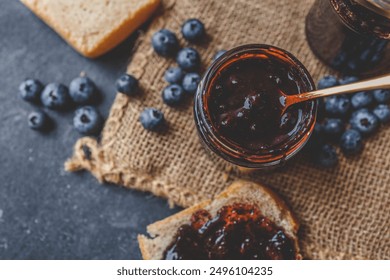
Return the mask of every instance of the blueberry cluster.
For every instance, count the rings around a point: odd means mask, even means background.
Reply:
[[[154,51],[159,55],[165,57],[175,57],[178,66],[167,69],[163,77],[169,85],[164,88],[162,92],[162,99],[165,104],[172,107],[179,106],[187,96],[193,95],[196,91],[199,82],[201,78],[198,72],[200,69],[201,61],[200,56],[197,50],[191,47],[180,48],[179,41],[174,33],[167,29],[162,29],[153,34],[151,41]],[[191,43],[198,43],[203,40],[206,34],[204,25],[199,19],[189,19],[182,24],[181,33],[185,40]],[[140,121],[144,128],[148,130],[154,131],[158,130],[164,123],[164,116],[162,112],[154,108],[146,108],[141,114]]]
[[[201,79],[199,72],[201,64],[200,56],[196,49],[189,47],[180,48],[179,41],[175,33],[167,29],[161,29],[153,34],[151,40],[152,47],[157,54],[163,57],[171,58],[175,58],[178,66],[169,68],[165,71],[164,78],[169,85],[164,88],[162,92],[162,99],[165,104],[172,107],[177,107],[184,101],[186,97],[195,94],[199,83]],[[183,23],[181,30],[181,34],[186,41],[190,43],[200,43],[205,37],[206,33],[204,25],[199,19],[189,19]],[[141,124],[146,130],[153,131],[159,131],[165,123],[164,114],[159,110],[155,108],[146,108],[140,115],[139,120]],[[124,93],[129,96],[133,96],[136,92],[138,87],[138,81],[131,75],[125,74],[119,78],[116,84],[118,92]],[[222,55],[226,51],[219,51],[214,58],[215,59]]]
[[[338,162],[338,156],[334,144],[338,144],[344,155],[349,156],[357,155],[362,152],[364,145],[364,138],[376,132],[379,128],[381,124],[386,124],[390,122],[390,108],[388,103],[390,102],[390,90],[379,89],[379,90],[358,92],[352,95],[331,96],[323,100],[319,100],[319,108],[318,119],[312,136],[308,144],[308,147],[315,162],[321,166],[326,167],[334,167]],[[342,85],[358,81],[358,77],[349,76],[339,79],[333,76],[324,76],[318,83],[318,89]]]
[[[27,79],[20,84],[19,89],[19,93],[22,99],[38,106],[41,105],[45,108],[52,110],[57,110],[62,111],[71,109],[75,105],[79,107],[74,113],[73,124],[76,130],[81,133],[90,135],[99,133],[103,123],[103,119],[98,111],[95,107],[91,106],[97,98],[97,89],[95,83],[89,77],[81,76],[72,80],[68,87],[60,83],[50,83],[45,86],[38,80],[34,79]],[[44,110],[40,109],[32,112],[28,115],[28,124],[31,129],[42,131],[47,131],[52,127],[53,121]]]
[[[340,50],[331,63],[333,67],[337,69],[343,73],[355,73],[366,70],[374,66],[378,63],[383,60],[384,52],[387,46],[387,40],[374,38],[370,37],[366,39],[362,39],[362,36],[358,36],[354,32],[350,34],[348,33],[341,46]]]

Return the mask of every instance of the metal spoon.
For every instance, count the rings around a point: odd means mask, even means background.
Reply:
[[[386,74],[386,75],[362,81],[339,86],[318,90],[310,92],[302,93],[295,95],[287,95],[282,92],[280,92],[279,100],[282,107],[282,115],[284,114],[288,107],[298,103],[324,97],[335,95],[339,95],[343,94],[369,90],[380,89],[386,89],[390,88],[390,74]]]

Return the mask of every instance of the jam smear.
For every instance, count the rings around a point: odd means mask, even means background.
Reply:
[[[300,93],[301,86],[299,82],[299,74],[296,68],[281,60],[274,57],[262,54],[257,57],[245,58],[240,59],[223,68],[211,84],[208,100],[208,106],[212,122],[217,131],[220,131],[222,136],[236,144],[249,150],[266,150],[288,139],[299,130],[297,124],[301,123],[305,105],[298,104],[288,108],[285,114],[281,116],[282,107],[281,100],[282,93],[288,95]]]
[[[209,212],[205,210],[199,210],[192,215],[190,224],[180,226],[173,241],[164,252],[163,258],[169,260],[202,259],[269,259],[273,260],[286,259],[296,259],[296,253],[293,240],[286,235],[281,228],[277,227],[274,223],[262,215],[260,211],[256,206],[249,204],[242,204],[237,203],[220,208],[216,216],[212,218]]]

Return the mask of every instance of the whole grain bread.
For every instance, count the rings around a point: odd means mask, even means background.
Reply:
[[[256,205],[264,216],[268,218],[284,231],[288,236],[294,240],[297,254],[297,259],[301,259],[298,241],[297,233],[299,225],[296,219],[283,200],[268,188],[262,185],[248,181],[240,180],[234,182],[224,191],[211,200],[204,201],[180,212],[148,226],[147,228],[150,238],[144,235],[139,235],[138,240],[143,259],[162,259],[164,251],[172,241],[179,227],[184,224],[189,224],[191,215],[198,210],[203,209],[209,211],[212,216],[216,215],[217,211],[224,206],[236,203],[247,203]]]
[[[126,38],[151,16],[158,6],[161,0],[101,0],[95,1],[73,0],[20,0],[24,4],[53,29],[76,50],[84,56],[93,58],[102,55],[117,45]]]

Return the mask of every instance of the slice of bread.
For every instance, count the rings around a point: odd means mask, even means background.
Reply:
[[[213,216],[224,206],[236,203],[244,203],[256,205],[263,215],[275,223],[275,225],[283,229],[286,235],[294,240],[296,252],[296,258],[301,259],[298,242],[297,233],[299,225],[296,219],[285,203],[276,194],[266,187],[262,185],[247,181],[240,180],[235,182],[212,200],[208,200],[184,210],[178,213],[148,226],[147,230],[151,238],[144,235],[139,235],[138,240],[143,259],[162,259],[164,251],[171,243],[179,227],[184,224],[189,224],[192,214],[198,210],[203,209],[207,210]]]
[[[92,58],[102,55],[117,45],[126,38],[151,16],[160,3],[160,0],[100,0],[96,1],[74,0],[21,0],[25,5],[52,28],[75,49],[84,56]]]

